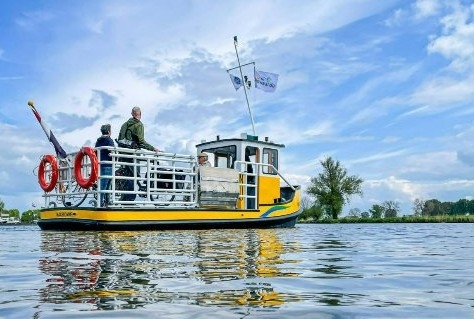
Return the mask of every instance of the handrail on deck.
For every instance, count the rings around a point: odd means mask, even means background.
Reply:
[[[119,198],[119,194],[133,194],[143,198],[137,198],[133,203],[146,206],[152,206],[166,203],[161,200],[174,194],[180,199],[173,201],[172,206],[190,206],[198,204],[198,196],[199,182],[197,178],[198,174],[198,165],[195,156],[174,153],[158,152],[139,149],[140,150],[108,146],[96,147],[99,164],[112,164],[112,175],[101,176],[99,170],[98,183],[89,189],[83,189],[76,183],[74,175],[75,171],[73,165],[76,152],[68,154],[66,159],[59,160],[59,180],[53,191],[45,194],[45,207],[61,205],[68,206],[80,206],[87,196],[92,194],[94,198],[89,197],[89,204],[98,205],[99,199],[99,194],[107,194],[112,200],[111,207],[128,203],[130,203]],[[236,161],[234,169],[246,177],[239,184],[245,188],[252,187],[258,189],[258,177],[267,172],[271,175],[277,175],[294,191],[296,190],[281,173],[271,164],[242,161]],[[117,180],[133,180],[133,190],[115,189]],[[84,177],[90,174],[91,164],[89,158],[85,156],[82,165]],[[129,176],[120,176],[115,174],[116,169],[127,167],[134,173]],[[100,151],[105,149],[110,151],[111,160],[102,160]],[[100,180],[104,178],[111,180],[110,188],[102,189]],[[252,194],[245,192],[240,196],[248,199],[257,198],[257,194]],[[158,183],[169,183],[167,188],[160,187]],[[254,172],[246,172],[248,165],[252,166]],[[254,181],[249,183],[249,177],[255,177]],[[180,175],[184,175],[186,179],[181,179]]]
[[[263,167],[268,167],[270,171],[274,171],[293,191],[295,191],[295,189],[293,185],[287,181],[287,180],[272,164],[260,163],[253,162],[239,161],[235,161],[236,164],[245,165],[255,165],[257,169],[256,171],[255,169],[253,175],[261,175],[258,173],[254,173],[257,172],[263,171]]]

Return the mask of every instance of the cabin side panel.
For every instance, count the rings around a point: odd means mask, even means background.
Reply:
[[[277,176],[262,175],[258,177],[259,188],[258,195],[260,205],[261,204],[272,204],[276,202],[280,197],[280,178]]]

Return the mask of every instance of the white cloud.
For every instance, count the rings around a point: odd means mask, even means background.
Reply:
[[[44,23],[53,19],[54,18],[54,14],[50,11],[43,10],[40,10],[36,11],[31,11],[23,12],[21,16],[16,19],[15,18],[15,23],[22,28],[26,29],[27,30],[32,30],[40,24]]]
[[[401,25],[405,19],[406,19],[407,15],[406,11],[401,9],[396,9],[390,17],[384,21],[384,24],[389,27],[397,27]]]
[[[352,165],[354,164],[367,163],[373,162],[376,161],[384,160],[395,157],[399,157],[405,154],[406,154],[406,150],[402,149],[400,149],[400,150],[388,152],[376,153],[369,156],[367,156],[351,160],[348,163]]]
[[[406,202],[407,200],[412,201],[417,198],[425,198],[425,192],[422,185],[415,183],[412,181],[398,178],[394,176],[388,176],[387,178],[378,180],[370,180],[364,181],[365,187],[369,188],[373,188],[386,187],[390,190],[394,197],[385,199],[385,200],[389,200],[400,201]]]
[[[439,12],[441,5],[438,0],[417,0],[415,4],[413,5],[415,12],[415,17],[418,19],[422,19],[428,17],[433,16],[439,13]]]
[[[443,34],[437,37],[434,37],[428,46],[428,52],[433,53],[438,53],[444,56],[451,61],[451,65],[453,69],[459,72],[470,72],[474,67],[474,23],[473,19],[474,15],[474,6],[469,7],[455,6],[451,14],[444,16],[441,21],[443,25]]]
[[[410,103],[417,105],[422,105],[422,108],[418,110],[418,113],[435,112],[443,111],[459,107],[462,102],[469,101],[474,95],[472,88],[474,85],[474,76],[470,76],[465,78],[451,77],[442,77],[430,79],[425,82],[414,92],[410,99]],[[417,110],[413,110],[412,113]]]

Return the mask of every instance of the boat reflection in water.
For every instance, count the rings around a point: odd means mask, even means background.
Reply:
[[[53,309],[70,309],[70,303],[77,303],[78,310],[111,309],[133,309],[156,303],[176,303],[203,306],[232,306],[241,305],[265,307],[278,307],[289,301],[296,301],[295,296],[283,295],[272,285],[272,280],[299,275],[287,269],[297,269],[290,264],[300,263],[298,260],[282,259],[283,255],[299,251],[297,244],[283,244],[279,237],[282,233],[274,229],[234,230],[157,231],[149,232],[42,232],[42,251],[44,255],[40,260],[39,267],[42,272],[49,275],[41,292],[41,302],[55,304]]]

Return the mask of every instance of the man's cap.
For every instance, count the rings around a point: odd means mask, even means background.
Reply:
[[[109,124],[106,124],[102,125],[100,129],[102,134],[106,134],[106,133],[110,132],[111,128],[111,125]]]
[[[197,156],[200,157],[208,157],[208,154],[204,153],[201,153]]]

